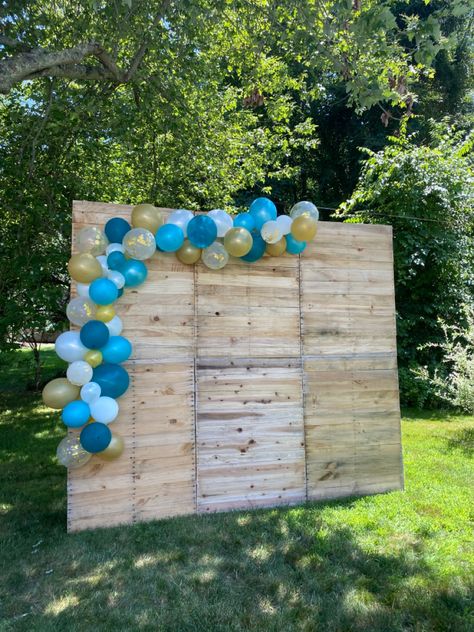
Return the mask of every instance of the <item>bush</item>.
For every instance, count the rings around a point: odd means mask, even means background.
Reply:
[[[341,208],[341,214],[359,222],[392,224],[394,232],[394,255],[398,346],[402,405],[418,406],[440,404],[439,391],[433,382],[418,379],[415,374],[424,369],[431,375],[441,375],[451,361],[446,356],[444,327],[466,327],[464,305],[473,305],[473,208],[474,190],[469,152],[472,143],[463,141],[449,128],[440,136],[439,127],[431,145],[415,146],[412,138],[392,138],[390,144],[382,151],[375,153],[369,151],[357,186],[351,198]]]

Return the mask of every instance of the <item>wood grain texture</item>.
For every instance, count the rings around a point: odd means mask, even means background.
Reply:
[[[396,353],[392,242],[391,227],[320,222],[317,237],[301,256],[266,257],[253,265],[234,259],[220,272],[209,271],[204,265],[184,266],[172,255],[156,254],[147,264],[149,275],[145,284],[124,294],[116,308],[124,323],[124,333],[133,343],[133,356],[125,365],[131,376],[131,389],[119,399],[120,415],[110,428],[125,437],[125,454],[115,462],[103,462],[95,455],[86,467],[68,473],[68,527],[71,531],[185,514],[296,503],[309,499],[332,498],[397,489],[403,486]],[[73,209],[73,238],[83,226],[102,225],[115,215],[130,220],[131,206],[75,201]]]

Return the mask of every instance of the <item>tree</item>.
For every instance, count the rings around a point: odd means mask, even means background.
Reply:
[[[473,142],[472,136],[464,141],[460,135],[440,125],[434,125],[431,145],[416,146],[413,138],[392,138],[390,144],[377,154],[369,151],[357,186],[351,198],[341,206],[341,215],[357,222],[392,224],[394,232],[394,255],[400,383],[402,402],[409,405],[433,404],[435,392],[427,389],[426,384],[416,380],[413,372],[425,366],[432,374],[443,359],[426,344],[442,342],[444,337],[441,319],[449,326],[464,326],[465,305],[473,305],[472,267],[474,260],[474,192],[471,154]]]

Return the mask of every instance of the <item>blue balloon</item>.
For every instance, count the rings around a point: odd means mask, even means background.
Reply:
[[[108,328],[103,322],[96,320],[91,320],[84,324],[80,332],[80,339],[83,345],[90,349],[99,349],[105,345],[108,341],[110,336]]]
[[[124,290],[125,289],[122,288],[118,289],[118,298],[119,298],[123,295],[124,291]]]
[[[61,417],[65,425],[72,428],[77,428],[86,424],[90,417],[90,409],[88,404],[80,399],[67,404],[62,411]]]
[[[101,348],[102,357],[104,362],[116,364],[126,361],[130,356],[132,352],[132,346],[129,340],[121,336],[111,336],[105,346]]]
[[[246,255],[241,257],[241,259],[247,262],[254,262],[261,258],[264,255],[266,247],[266,243],[261,236],[256,234],[252,234],[253,240],[252,248]]]
[[[106,222],[105,226],[104,231],[110,243],[122,243],[123,238],[127,232],[131,230],[130,224],[125,220],[121,218],[116,217],[111,219]]]
[[[270,199],[263,197],[255,199],[250,206],[249,211],[255,221],[256,227],[259,231],[265,222],[277,219],[277,209],[274,203]]]
[[[234,226],[236,227],[240,226],[246,228],[251,233],[256,227],[255,219],[250,213],[246,212],[245,213],[241,213],[236,216],[234,220]]]
[[[299,241],[294,238],[291,234],[286,234],[286,249],[288,253],[293,254],[298,254],[302,252],[306,247],[307,243],[304,241]]]
[[[89,289],[89,295],[92,301],[99,305],[108,305],[114,302],[118,297],[118,290],[116,285],[111,280],[104,278],[98,278],[91,283]]]
[[[156,234],[156,244],[159,249],[164,252],[174,252],[182,246],[184,239],[184,234],[182,229],[178,226],[171,223],[161,225]]]
[[[190,242],[197,248],[205,248],[211,245],[217,239],[217,226],[213,219],[205,215],[197,215],[190,220],[187,227],[187,235]]]
[[[118,398],[125,393],[129,385],[129,376],[126,370],[118,364],[112,363],[104,363],[93,369],[93,376],[92,381],[98,383],[101,388],[101,396],[106,396],[114,398]]]
[[[108,255],[107,260],[107,266],[112,270],[119,270],[120,268],[127,260],[123,253],[119,251],[114,251]]]
[[[130,287],[135,287],[139,285],[144,282],[147,276],[147,270],[146,266],[141,260],[130,259],[125,261],[119,269],[119,270],[123,275],[125,279],[125,286]]]
[[[107,448],[110,443],[112,437],[112,433],[106,424],[94,422],[85,426],[81,432],[80,437],[80,443],[86,452],[95,453],[101,452]]]

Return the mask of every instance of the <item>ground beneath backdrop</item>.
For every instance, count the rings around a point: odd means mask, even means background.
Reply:
[[[402,426],[403,431],[406,490],[385,495],[272,510],[188,517],[138,525],[66,535],[65,471],[54,462],[55,448],[65,431],[58,414],[43,407],[39,396],[28,389],[33,375],[29,351],[1,354],[0,375],[0,630],[109,630],[232,631],[237,630],[294,631],[461,631],[474,629],[473,585],[474,565],[472,509],[474,505],[473,474],[474,418],[406,410]],[[44,382],[63,371],[51,350],[43,351]]]

